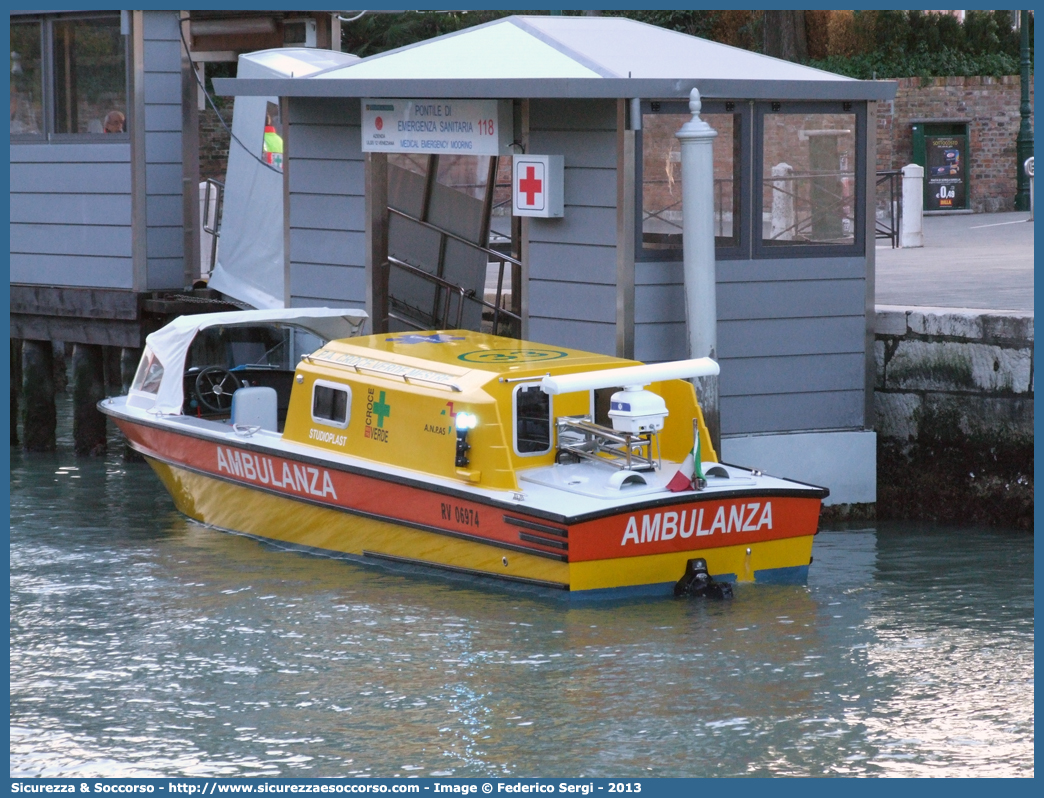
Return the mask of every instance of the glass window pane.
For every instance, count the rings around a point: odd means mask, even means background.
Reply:
[[[20,23],[12,21],[10,28],[11,51],[10,116],[10,135],[40,135],[43,131],[42,80],[41,59],[41,22]]]
[[[282,171],[283,165],[283,140],[281,136],[282,125],[279,106],[269,101],[266,106],[266,113],[262,144],[262,154],[265,162]]]
[[[691,118],[691,114],[644,114],[642,124],[642,162],[643,176],[642,199],[642,247],[647,250],[682,250],[682,209],[680,143],[674,134]],[[739,226],[738,156],[740,144],[738,115],[705,113],[700,116],[719,133],[713,141],[714,169],[714,221],[716,244],[720,246],[736,245]]]
[[[335,425],[346,426],[348,414],[348,389],[343,390],[320,384],[314,384],[312,417],[317,421],[330,421]]]
[[[427,168],[429,156],[409,153],[389,153],[388,158],[389,164],[422,176],[427,174]]]
[[[54,21],[54,96],[55,132],[61,134],[126,133],[126,73],[124,44],[118,17],[96,19],[58,20]]]
[[[484,199],[489,170],[489,156],[457,155],[439,155],[438,164],[437,182],[480,200]]]
[[[522,385],[515,389],[515,451],[520,454],[536,454],[551,451],[551,397],[534,385]]]
[[[762,239],[765,244],[782,246],[820,244],[849,245],[855,242],[855,144],[856,118],[854,114],[766,114],[764,118],[762,193],[763,210]]]

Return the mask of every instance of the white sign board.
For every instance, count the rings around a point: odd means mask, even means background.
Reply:
[[[510,101],[486,100],[430,99],[362,99],[362,150],[366,152],[481,155],[490,156],[509,154],[512,124]]]
[[[527,155],[513,156],[512,203],[512,215],[547,218],[563,217],[564,157],[560,155]]]

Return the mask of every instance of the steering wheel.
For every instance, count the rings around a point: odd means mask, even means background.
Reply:
[[[232,394],[242,385],[237,377],[227,369],[219,366],[208,366],[198,373],[195,383],[195,393],[203,408],[213,413],[222,413],[229,412],[231,408]]]

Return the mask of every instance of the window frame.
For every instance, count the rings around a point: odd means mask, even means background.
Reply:
[[[771,259],[841,257],[866,257],[866,178],[867,110],[866,101],[760,101],[754,103],[753,138],[753,177],[751,228],[752,236],[752,259]],[[765,116],[772,114],[808,115],[813,114],[851,114],[855,117],[854,172],[853,244],[768,244],[763,240],[761,222],[764,212],[764,147],[758,145],[764,141]],[[756,226],[757,235],[752,235]]]
[[[312,386],[310,406],[310,415],[313,422],[325,426],[340,429],[346,429],[350,423],[352,412],[352,391],[350,385],[316,378]],[[343,424],[333,419],[315,415],[316,388],[320,387],[341,391],[346,394],[345,417]]]
[[[521,390],[532,390],[541,391],[539,381],[527,382],[517,384],[512,392],[512,447],[515,455],[521,457],[534,457],[545,456],[555,449],[554,422],[554,404],[553,397],[547,393],[548,403],[548,447],[544,450],[528,452],[520,452],[518,444],[518,427],[519,421],[517,397]]]
[[[752,102],[745,100],[711,100],[703,99],[700,117],[706,114],[732,114],[739,129],[739,146],[735,158],[733,174],[737,177],[734,190],[739,192],[739,219],[733,219],[733,229],[738,232],[734,244],[715,244],[715,255],[717,260],[746,260],[751,258],[751,172],[753,135],[752,114]],[[683,260],[683,248],[671,249],[645,249],[643,245],[644,155],[643,126],[635,131],[635,262],[679,262]],[[687,100],[640,100],[641,116],[657,114],[675,114],[691,116]]]
[[[11,133],[10,138],[12,143],[32,143],[46,141],[48,128],[48,110],[50,93],[47,88],[49,80],[48,57],[46,46],[46,32],[47,26],[45,20],[39,15],[12,16],[9,24],[11,28],[20,24],[37,24],[40,40],[38,44],[40,55],[40,97],[41,105],[40,112],[41,116],[40,123],[41,131],[37,133]]]
[[[10,139],[12,144],[44,144],[97,143],[116,144],[129,142],[133,111],[132,102],[132,60],[131,53],[132,37],[125,32],[124,15],[128,12],[118,11],[99,11],[53,14],[19,14],[12,16],[10,24],[40,23],[41,89],[42,129],[40,134],[11,134]],[[126,108],[124,112],[125,121],[123,133],[56,133],[56,92],[53,84],[55,79],[54,23],[95,19],[116,19],[120,25],[124,54],[124,93]]]

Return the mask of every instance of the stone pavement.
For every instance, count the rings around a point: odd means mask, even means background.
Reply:
[[[925,216],[924,221],[924,248],[892,249],[879,240],[876,251],[876,305],[881,305],[1021,311],[1033,313],[1034,224],[1028,221],[1028,212],[942,216]]]

